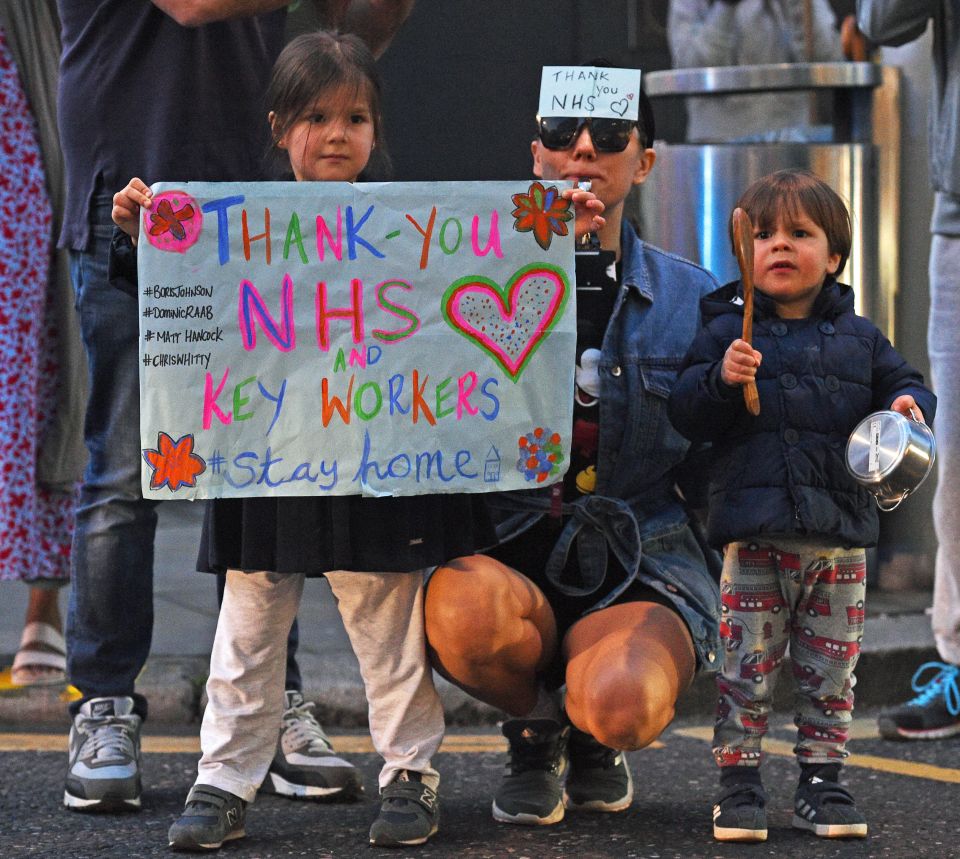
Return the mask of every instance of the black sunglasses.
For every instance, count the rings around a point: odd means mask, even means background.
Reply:
[[[598,152],[612,153],[624,151],[629,143],[631,133],[636,124],[633,120],[584,117],[538,117],[538,137],[544,147],[550,150],[565,150],[571,147],[584,126],[588,127],[594,146]]]

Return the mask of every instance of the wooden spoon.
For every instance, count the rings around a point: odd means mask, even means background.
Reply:
[[[753,307],[753,288],[754,248],[753,226],[747,213],[739,207],[734,210],[732,215],[734,247],[742,279],[744,295],[742,340],[751,345],[752,335]],[[743,387],[744,398],[747,410],[754,416],[760,415],[760,406],[758,392],[755,381],[751,381]]]

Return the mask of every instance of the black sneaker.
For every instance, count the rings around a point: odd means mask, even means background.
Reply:
[[[811,831],[819,837],[832,838],[865,837],[867,833],[867,823],[861,812],[857,809],[851,793],[835,782],[814,778],[808,781],[801,781],[795,794],[795,812],[791,824],[795,828]]]
[[[570,810],[606,812],[619,812],[629,807],[633,797],[633,785],[630,770],[623,753],[603,745],[590,735],[572,728],[569,740],[569,770],[564,787],[563,800],[565,807]]]
[[[393,781],[381,790],[381,803],[379,812],[371,827],[369,834],[369,844],[384,847],[413,846],[423,844],[438,831],[439,815],[438,793],[422,782],[422,773],[403,769]]]
[[[758,842],[766,841],[768,833],[765,807],[767,798],[762,785],[749,783],[735,783],[724,789],[713,808],[713,834],[715,841]]]
[[[882,712],[878,719],[878,728],[882,737],[892,740],[938,739],[960,734],[960,688],[958,682],[960,666],[941,662],[927,662],[919,667],[912,678],[911,685],[917,696],[901,705]],[[920,682],[925,673],[929,679]],[[937,672],[931,676],[931,670]]]
[[[568,767],[567,748],[570,727],[552,719],[509,719],[502,724],[502,731],[509,741],[509,772],[504,778],[494,798],[492,809],[494,819],[501,822],[529,825],[549,825],[561,821],[564,815],[563,782]]]
[[[178,850],[198,851],[218,849],[225,841],[244,838],[245,802],[234,794],[209,785],[197,784],[189,790],[184,810],[168,831],[169,845]]]
[[[64,805],[72,810],[89,812],[137,810],[141,807],[140,742],[141,717],[133,712],[134,702],[131,697],[107,697],[92,699],[84,703],[74,718],[69,737],[68,768],[65,782]]]
[[[285,693],[286,708],[282,717],[282,726],[275,755],[260,792],[313,800],[356,800],[363,792],[362,774],[353,764],[336,755],[328,738],[313,713],[314,702],[305,702],[300,691],[290,690]]]

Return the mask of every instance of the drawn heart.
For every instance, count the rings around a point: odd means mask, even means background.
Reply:
[[[530,359],[560,317],[571,290],[563,269],[544,263],[534,263],[516,271],[504,288],[486,277],[470,276],[459,279],[451,285],[443,296],[442,311],[448,325],[479,347],[498,363],[514,382],[518,380]]]
[[[610,104],[611,111],[622,117],[625,114],[629,107],[629,101],[626,99],[621,99]]]
[[[632,101],[634,97],[634,93],[628,93],[626,96],[627,99]]]

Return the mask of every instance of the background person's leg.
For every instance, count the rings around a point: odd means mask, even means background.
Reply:
[[[896,740],[933,739],[960,734],[960,532],[960,341],[956,335],[960,324],[960,238],[936,234],[932,238],[930,257],[930,306],[928,326],[928,345],[933,387],[938,399],[935,429],[937,444],[937,485],[933,505],[934,524],[938,543],[935,570],[932,625],[937,648],[942,661],[925,663],[918,668],[912,680],[915,697],[900,705],[888,708],[879,716],[878,725],[882,737]]]
[[[135,682],[150,652],[153,622],[153,572],[156,502],[141,497],[141,446],[139,434],[139,313],[137,300],[111,287],[108,278],[111,199],[98,195],[92,206],[91,246],[84,252],[70,251],[71,271],[90,378],[84,433],[89,458],[77,504],[72,554],[71,584],[66,625],[67,676],[83,697],[69,706],[72,719],[64,803],[77,811],[140,806],[140,726],[147,713],[147,700],[135,693]]]
[[[157,517],[154,503],[141,496],[141,459],[139,429],[139,320],[137,300],[118,291],[108,281],[107,264],[112,227],[109,198],[101,197],[94,202],[91,246],[86,252],[71,252],[71,266],[82,333],[88,360],[90,386],[85,425],[85,437],[89,458],[77,507],[71,588],[66,629],[68,676],[84,697],[70,707],[73,714],[90,698],[134,695],[134,683],[149,654],[153,622],[153,554]],[[146,717],[146,701],[136,696],[136,712]]]

